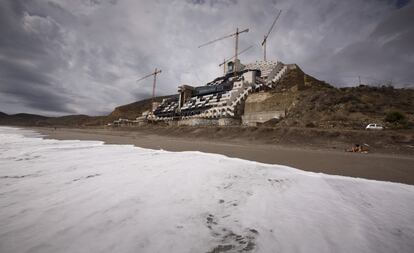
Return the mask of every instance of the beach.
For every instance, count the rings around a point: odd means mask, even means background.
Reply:
[[[280,165],[272,165],[214,154],[195,151],[177,152],[141,148],[130,145],[107,145],[100,141],[44,139],[39,133],[30,130],[5,127],[0,127],[0,232],[0,252],[20,253],[29,252],[109,252],[269,252],[411,252],[414,247],[413,214],[414,186],[410,185],[315,173]]]
[[[271,164],[276,164],[289,166],[303,170],[328,174],[402,183],[414,185],[414,156],[407,154],[369,153],[349,153],[341,149],[334,149],[321,145],[314,146],[308,145],[278,145],[256,142],[246,139],[237,139],[233,140],[225,139],[221,141],[216,138],[201,137],[195,138],[186,137],[182,135],[157,134],[153,131],[139,130],[132,131],[127,129],[99,129],[51,128],[38,127],[33,129],[43,134],[47,138],[62,140],[96,140],[103,141],[108,144],[128,144],[144,148],[172,151],[197,151],[220,154],[232,157]]]

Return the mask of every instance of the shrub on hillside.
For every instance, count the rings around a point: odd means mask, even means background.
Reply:
[[[385,117],[385,121],[391,123],[395,123],[407,120],[404,114],[398,111],[391,111],[387,113]]]
[[[385,117],[385,121],[393,125],[393,127],[398,128],[407,128],[409,125],[406,117],[402,112],[396,111],[391,111],[387,113]]]
[[[314,128],[318,126],[313,122],[309,122],[307,123],[306,123],[305,127],[310,128]]]
[[[359,98],[352,94],[346,94],[344,95],[343,95],[339,98],[337,102],[340,103],[359,103],[362,101]]]

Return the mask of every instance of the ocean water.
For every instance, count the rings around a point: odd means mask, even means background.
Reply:
[[[0,252],[10,253],[39,252],[250,252],[414,252],[414,186],[306,172],[285,166],[271,165],[198,152],[171,152],[138,148],[128,145],[106,145],[97,141],[63,141],[42,139],[40,135],[32,131],[0,126]]]

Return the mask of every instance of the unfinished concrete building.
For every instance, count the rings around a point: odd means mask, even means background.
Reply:
[[[262,113],[261,119],[249,117],[244,114],[244,102],[250,94],[264,90],[273,89],[278,82],[287,71],[288,66],[280,62],[270,61],[260,61],[244,65],[237,61],[227,63],[227,72],[224,76],[219,77],[203,86],[194,87],[189,85],[183,85],[178,87],[178,95],[172,98],[163,100],[155,109],[149,120],[164,121],[180,125],[221,125],[238,124],[242,123],[247,124],[268,120],[275,117],[279,117],[283,116],[283,112],[278,112]],[[237,68],[234,67],[237,63]],[[236,73],[234,69],[238,70]]]

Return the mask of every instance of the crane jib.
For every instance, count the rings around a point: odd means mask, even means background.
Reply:
[[[249,32],[249,31],[248,27],[247,29],[228,35],[221,37],[205,43],[197,47],[200,48],[205,46],[216,42],[227,38],[233,37],[245,32]]]

